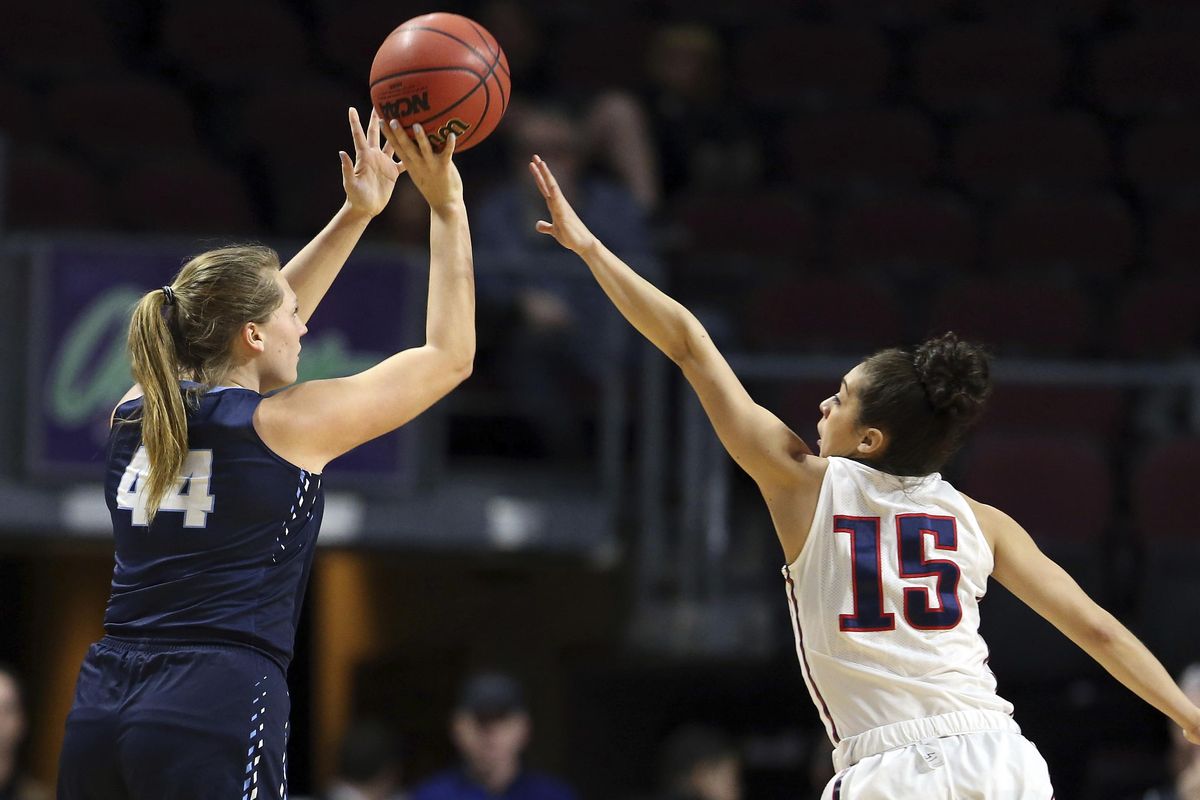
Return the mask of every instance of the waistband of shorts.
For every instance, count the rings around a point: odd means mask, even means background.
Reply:
[[[996,711],[977,709],[969,709],[904,721],[878,727],[842,740],[836,747],[833,756],[834,765],[839,772],[868,757],[930,739],[982,731],[1001,731],[1020,734],[1020,728],[1008,714]]]
[[[118,652],[164,653],[186,651],[209,651],[243,653],[249,652],[268,660],[286,670],[285,666],[279,663],[278,659],[260,649],[247,644],[229,641],[212,641],[188,639],[174,639],[153,637],[145,638],[122,637],[106,633],[97,643]]]

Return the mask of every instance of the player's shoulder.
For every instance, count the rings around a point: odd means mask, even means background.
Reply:
[[[110,416],[110,427],[114,424],[117,417],[117,414],[121,407],[135,400],[142,398],[144,392],[140,384],[134,384],[121,398],[114,407]]]

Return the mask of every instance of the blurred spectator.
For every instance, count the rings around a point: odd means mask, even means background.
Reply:
[[[23,774],[19,767],[19,749],[27,731],[23,688],[15,671],[6,665],[0,664],[0,800],[48,800],[51,796],[48,790]]]
[[[526,769],[522,763],[522,754],[531,739],[532,725],[521,687],[510,675],[496,672],[474,674],[464,685],[451,720],[452,738],[463,760],[461,766],[436,775],[415,789],[412,796],[413,800],[484,800],[499,798],[505,800],[577,800],[571,789],[556,780]]]
[[[616,337],[604,335],[604,321],[613,316],[601,292],[573,260],[562,258],[552,238],[535,232],[535,221],[546,216],[543,202],[528,174],[529,159],[536,152],[552,165],[563,191],[574,199],[581,214],[587,214],[591,228],[614,252],[630,257],[649,249],[643,211],[629,193],[609,181],[584,174],[582,130],[578,122],[561,109],[551,106],[513,106],[505,130],[511,150],[511,176],[477,203],[470,223],[480,269],[477,278],[481,328],[494,332],[479,345],[490,352],[477,360],[488,380],[506,393],[505,405],[532,422],[539,440],[533,449],[554,457],[575,457],[583,451],[583,403],[596,396],[604,365],[620,354],[614,351]],[[552,268],[530,269],[540,257],[553,261]],[[499,271],[485,269],[484,260],[498,260],[505,266]]]
[[[688,725],[675,730],[664,743],[661,759],[661,774],[664,800],[741,800],[743,793],[740,754],[730,739],[717,728],[699,725]]]
[[[1190,744],[1183,736],[1177,726],[1171,725],[1171,748],[1169,754],[1169,764],[1172,777],[1170,783],[1150,790],[1142,795],[1140,800],[1200,800],[1200,747]],[[1200,661],[1187,667],[1180,678],[1180,686],[1187,696],[1195,703],[1200,704]]]
[[[403,800],[404,796],[400,791],[401,769],[398,741],[392,729],[380,720],[361,720],[352,723],[342,740],[338,754],[337,773],[322,800]]]
[[[656,35],[648,65],[649,83],[645,100],[651,134],[655,137],[663,194],[668,201],[682,191],[710,188],[743,188],[756,184],[762,176],[761,136],[747,110],[729,91],[724,44],[715,30],[705,25],[690,23],[671,23],[662,27]]]

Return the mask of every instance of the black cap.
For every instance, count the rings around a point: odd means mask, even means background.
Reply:
[[[456,710],[469,713],[479,718],[497,718],[526,710],[524,694],[518,682],[512,677],[504,673],[496,672],[485,672],[473,675],[464,684],[460,692]]]

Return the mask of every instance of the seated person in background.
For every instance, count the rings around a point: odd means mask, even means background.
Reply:
[[[412,791],[412,800],[575,800],[575,793],[559,781],[524,768],[521,756],[530,740],[532,725],[521,687],[510,675],[496,672],[474,674],[464,685],[451,719],[451,736],[462,758],[460,766],[435,775]]]
[[[721,731],[713,727],[698,725],[686,725],[675,730],[664,742],[661,759],[661,776],[664,800],[741,800],[743,793],[741,778],[741,757],[733,742]]]
[[[19,749],[27,731],[23,688],[15,671],[6,665],[0,663],[0,800],[48,800],[51,796],[48,790],[31,780],[20,771],[18,761]]]
[[[620,327],[610,328],[618,335],[605,337],[603,330],[612,313],[600,291],[567,261],[560,268],[529,269],[535,258],[560,258],[554,243],[531,228],[544,206],[535,186],[531,188],[524,172],[529,152],[554,152],[557,156],[556,168],[592,212],[615,252],[645,253],[649,247],[644,212],[628,192],[616,184],[584,174],[583,136],[579,122],[555,106],[513,105],[501,131],[507,135],[512,157],[510,177],[481,197],[470,221],[480,268],[476,278],[481,326],[494,333],[479,344],[489,352],[477,360],[477,378],[467,391],[492,384],[502,392],[504,409],[530,422],[535,439],[528,449],[538,456],[577,458],[585,451],[583,418],[601,380],[604,365],[621,354],[613,350],[622,339]],[[499,259],[512,265],[499,273],[488,269],[484,260]]]
[[[391,727],[378,720],[365,719],[352,722],[339,747],[337,772],[323,800],[402,800],[405,796],[400,792],[401,764],[398,739]]]

